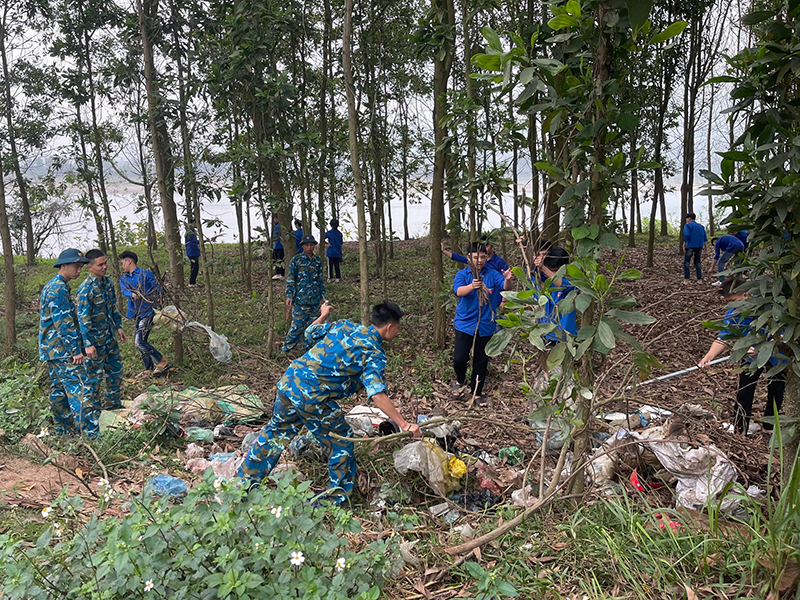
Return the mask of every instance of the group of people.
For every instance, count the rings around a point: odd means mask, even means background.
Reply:
[[[693,264],[698,284],[703,282],[701,262],[702,252],[708,239],[704,226],[696,221],[696,213],[687,213],[683,230],[683,237],[684,261],[683,265],[684,277],[684,286],[690,282],[690,264]],[[726,278],[722,273],[727,267],[730,262],[740,255],[744,253],[748,245],[748,232],[744,230],[736,230],[718,237],[711,238],[710,242],[714,247],[715,251],[714,258],[717,270],[717,280],[711,284],[716,287],[720,287]]]
[[[326,232],[325,237],[326,241],[327,275],[328,282],[339,283],[341,278],[340,266],[342,261],[343,236],[339,228],[339,220],[335,218],[330,220],[330,230]],[[280,280],[285,277],[285,251],[280,235],[280,226],[277,215],[273,215],[272,248],[272,257],[275,273],[271,279]],[[296,229],[293,231],[296,247],[296,256],[304,252],[304,246],[309,238],[313,240],[313,235],[304,235],[301,221],[295,218],[294,223]]]
[[[40,301],[39,357],[47,366],[51,383],[50,400],[57,433],[77,433],[90,438],[98,436],[100,410],[122,409],[121,388],[123,368],[119,344],[127,341],[118,309],[114,283],[107,275],[108,260],[104,252],[95,248],[86,253],[70,248],[61,252],[54,265],[59,271],[42,289]],[[150,271],[138,267],[138,257],[134,252],[126,251],[119,255],[123,274],[119,281],[121,293],[128,299],[126,317],[135,321],[134,343],[141,355],[145,368],[143,375],[160,376],[171,368],[168,362],[148,340],[160,290],[159,283]],[[84,265],[88,265],[89,274],[79,287],[73,300],[70,283],[79,277]],[[101,395],[104,380],[106,391]]]

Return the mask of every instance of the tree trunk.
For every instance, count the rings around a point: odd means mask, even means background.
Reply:
[[[320,152],[318,167],[319,171],[318,180],[318,201],[317,218],[319,229],[319,254],[324,264],[326,260],[326,252],[325,235],[326,231],[325,208],[325,178],[328,153],[328,130],[327,107],[328,72],[331,60],[331,40],[332,18],[330,0],[324,0],[324,21],[322,50],[323,54],[321,73],[319,104]],[[329,181],[329,185],[333,186],[334,181]]]
[[[443,38],[444,52],[436,52],[434,56],[434,77],[433,84],[434,102],[433,119],[435,152],[433,169],[429,243],[431,262],[431,297],[433,304],[433,342],[440,347],[445,346],[446,314],[444,307],[438,299],[443,278],[443,262],[440,248],[442,231],[444,226],[444,182],[446,162],[446,150],[443,146],[446,132],[441,120],[446,113],[446,96],[454,50],[451,42]],[[455,12],[452,0],[434,0],[434,5],[439,8],[438,14],[443,14],[443,22],[435,23],[435,27],[447,27],[451,29],[455,27]]]
[[[631,172],[631,195],[630,199],[631,205],[629,232],[629,247],[635,247],[635,227],[634,227],[637,208],[639,201],[638,174],[638,169],[634,168]],[[631,160],[635,160],[637,153],[637,132],[635,129],[631,134],[630,146]]]
[[[714,115],[714,108],[715,86],[711,86],[708,123],[706,141],[706,154],[707,170],[712,171],[712,126]],[[709,238],[715,236],[714,209],[713,202],[713,195],[709,194],[707,197],[708,207],[708,228]]]
[[[170,266],[170,280],[174,293],[171,299],[177,307],[181,307],[179,291],[183,289],[183,263],[181,259],[181,248],[178,217],[173,195],[174,185],[174,162],[171,154],[169,138],[163,105],[156,74],[150,33],[151,29],[149,21],[157,16],[157,0],[136,0],[144,61],[144,69],[148,103],[149,122],[151,131],[151,140],[156,168],[157,182],[164,220],[165,234]],[[173,333],[175,362],[181,363],[183,358],[182,336],[179,330]]]
[[[35,266],[35,243],[27,184],[22,172],[16,142],[16,136],[12,113],[13,101],[11,91],[11,83],[6,44],[7,31],[6,26],[8,3],[4,3],[4,12],[0,21],[0,60],[2,64],[2,72],[4,85],[5,109],[8,142],[10,151],[11,168],[13,169],[19,191],[22,208],[26,234],[26,261],[28,266]],[[6,171],[0,167],[0,178]]]
[[[369,325],[369,292],[367,242],[367,233],[364,190],[362,180],[358,144],[358,126],[353,79],[351,46],[352,32],[353,0],[345,0],[345,8],[343,28],[343,42],[342,57],[343,75],[347,100],[350,155],[357,208],[359,247],[360,281],[360,315],[362,324]]]
[[[800,379],[789,364],[786,370],[786,382],[784,394],[783,410],[787,417],[791,417],[795,418],[800,417]],[[798,455],[798,439],[792,443],[785,445],[783,449],[782,479],[784,483],[789,482],[789,477],[793,467],[800,469],[800,463],[795,464],[795,460]],[[792,360],[795,361],[799,358],[795,356]],[[800,428],[800,423],[794,426]]]
[[[15,326],[16,304],[16,293],[13,251],[7,211],[4,179],[0,169],[0,239],[2,243],[2,247],[4,262],[4,280],[5,284],[4,297],[5,339],[4,349],[7,356],[13,355],[16,349],[16,330]],[[0,155],[0,165],[3,159]]]

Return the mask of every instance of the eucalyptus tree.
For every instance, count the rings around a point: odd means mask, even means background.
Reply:
[[[4,350],[7,356],[13,355],[16,348],[16,296],[14,262],[14,255],[10,231],[6,199],[4,175],[0,169],[0,240],[2,247],[4,262],[4,304],[5,338]],[[4,156],[0,152],[0,165]]]

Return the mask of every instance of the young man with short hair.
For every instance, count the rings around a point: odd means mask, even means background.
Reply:
[[[711,241],[715,249],[714,260],[717,261],[717,270],[718,274],[725,270],[729,261],[745,250],[745,245],[739,238],[731,234],[725,234],[718,238],[714,237]],[[718,275],[718,280],[711,285],[719,288],[725,280],[724,275]]]
[[[343,236],[339,229],[339,220],[334,218],[330,222],[331,229],[326,233],[327,246],[326,251],[328,270],[328,282],[339,283],[341,278],[340,266],[342,259]]]
[[[79,277],[84,264],[89,262],[79,250],[70,248],[61,252],[54,265],[59,271],[43,288],[40,296],[39,359],[47,364],[49,378],[51,382],[50,401],[56,425],[56,432],[61,434],[74,433],[91,438],[98,436],[99,406],[94,404],[95,398],[84,362],[83,345],[78,318],[69,283]]]
[[[302,251],[301,244],[304,234],[302,227],[302,221],[298,219],[294,219],[294,224],[296,229],[293,232],[295,240],[296,246],[296,254],[298,254]]]
[[[325,298],[325,284],[323,279],[321,258],[314,253],[317,242],[312,235],[305,235],[302,240],[301,247],[303,251],[293,257],[290,263],[286,283],[286,306],[291,308],[292,316],[291,325],[282,348],[282,352],[286,353],[290,351],[300,342],[303,352],[310,346],[303,334],[308,326],[313,320]]]
[[[273,280],[280,280],[284,278],[285,274],[285,253],[280,234],[280,226],[278,216],[273,214],[272,219],[273,225],[272,236],[271,240],[273,245],[272,258],[275,273],[272,277]]]
[[[386,302],[372,307],[372,324],[368,327],[345,320],[329,323],[325,322],[332,309],[331,305],[323,304],[318,317],[305,332],[306,339],[315,345],[307,352],[293,361],[279,382],[271,419],[247,454],[237,475],[257,484],[268,476],[277,463],[286,444],[305,426],[317,440],[328,459],[329,481],[327,499],[337,504],[343,504],[348,501],[354,487],[356,471],[353,443],[331,436],[352,437],[352,431],[338,402],[363,388],[371,401],[404,431],[409,431],[416,437],[422,437],[420,428],[402,417],[386,393],[385,379],[386,357],[382,344],[394,339],[399,332],[403,313],[395,303]]]
[[[150,333],[153,328],[153,320],[155,313],[155,307],[161,292],[161,287],[152,272],[138,267],[138,256],[133,251],[125,251],[120,254],[120,260],[123,272],[120,282],[121,293],[128,299],[127,306],[126,318],[133,319],[135,324],[134,345],[140,353],[145,369],[139,376],[159,376],[164,374],[169,370],[170,366],[167,360],[148,340]]]
[[[468,267],[458,272],[454,278],[453,289],[458,299],[454,323],[455,333],[453,362],[456,380],[452,391],[460,389],[466,382],[466,373],[470,355],[472,351],[472,370],[470,388],[470,396],[474,395],[476,404],[480,406],[488,406],[482,396],[489,360],[485,348],[496,329],[496,313],[502,301],[502,291],[511,289],[513,275],[509,269],[499,272],[487,266],[487,250],[485,244],[473,243],[469,248],[471,263],[479,277],[474,276],[472,268]]]
[[[122,409],[121,390],[123,367],[118,340],[124,343],[127,339],[116,304],[116,296],[113,281],[106,275],[108,264],[106,255],[100,249],[94,249],[87,252],[89,274],[77,289],[77,311],[82,339],[87,359],[86,368],[95,385],[96,403],[106,410]],[[100,388],[105,378],[105,401],[100,401]]]
[[[567,313],[562,313],[557,305],[566,298],[569,293],[576,289],[570,283],[566,277],[555,279],[557,273],[561,268],[569,263],[569,254],[565,249],[557,247],[550,247],[541,262],[540,268],[542,281],[551,280],[551,284],[547,296],[547,303],[545,307],[545,316],[539,319],[539,323],[551,323],[556,325],[556,330],[545,335],[546,340],[553,345],[560,341],[564,341],[566,332],[577,336],[576,313],[574,309]]]
[[[683,245],[685,255],[683,264],[684,276],[684,285],[688,284],[690,276],[690,261],[693,260],[698,283],[702,283],[701,258],[702,250],[707,238],[705,228],[700,224],[695,221],[696,216],[695,213],[687,213],[683,233],[684,240]]]
[[[200,244],[195,227],[192,223],[187,223],[185,234],[185,249],[186,255],[190,262],[190,269],[189,288],[197,287],[197,278],[199,271],[199,259],[201,255]]]
[[[478,242],[486,248],[486,268],[490,269],[502,274],[505,271],[509,269],[507,262],[495,252],[494,245],[489,240]],[[440,245],[442,253],[453,261],[465,264],[469,264],[468,258],[460,254],[445,250],[443,240]]]

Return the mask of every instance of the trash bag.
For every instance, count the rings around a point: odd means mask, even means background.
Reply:
[[[149,479],[148,484],[157,495],[169,495],[174,498],[181,498],[187,493],[188,487],[185,481],[179,478],[164,474],[155,475]]]
[[[159,310],[157,308],[154,312],[153,322],[154,326],[167,325],[174,331],[178,331],[183,327],[187,317],[174,305],[168,305]]]
[[[213,443],[214,439],[212,430],[198,427],[190,427],[186,429],[187,439],[194,441],[209,443]]]
[[[388,416],[379,409],[375,407],[370,407],[362,405],[357,405],[350,410],[345,417],[345,421],[352,427],[354,436],[363,437],[373,435],[374,427],[379,427],[382,422],[388,420]]]
[[[314,451],[318,446],[317,442],[313,435],[309,434],[299,436],[295,436],[291,441],[289,445],[290,452],[296,460],[297,460]]]
[[[231,362],[232,358],[231,348],[226,336],[216,333],[207,325],[194,321],[189,321],[182,328],[196,328],[201,329],[209,335],[210,339],[209,347],[212,357],[219,362],[227,364]]]
[[[394,465],[397,471],[404,475],[410,470],[419,472],[430,485],[432,489],[441,495],[445,495],[452,492],[460,487],[459,479],[466,473],[466,467],[463,462],[445,451],[436,444],[428,440],[422,440],[413,442],[393,453]]]
[[[493,493],[488,489],[484,488],[479,493],[459,494],[455,494],[450,497],[451,501],[460,507],[470,512],[481,512],[489,509],[502,502],[502,497]]]
[[[244,456],[239,456],[235,453],[216,453],[209,456],[210,462],[210,466],[217,477],[223,477],[227,479],[233,479],[237,474],[239,468],[244,460]]]

